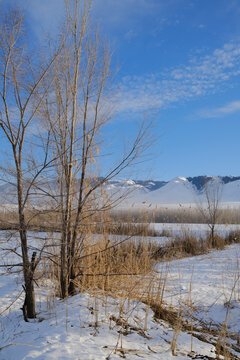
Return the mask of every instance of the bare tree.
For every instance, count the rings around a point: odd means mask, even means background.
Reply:
[[[36,57],[31,59],[30,55],[31,49],[28,51],[26,38],[24,36],[23,16],[17,9],[5,11],[2,15],[0,29],[0,98],[1,104],[0,109],[0,129],[3,136],[2,141],[4,146],[7,150],[10,157],[13,168],[5,168],[5,177],[7,174],[13,179],[12,182],[16,187],[18,210],[18,228],[20,237],[21,247],[22,266],[24,278],[25,301],[23,306],[24,318],[35,318],[34,273],[39,260],[35,251],[30,258],[29,252],[28,235],[28,225],[25,213],[30,194],[30,190],[38,177],[47,166],[48,162],[46,145],[46,152],[42,151],[43,157],[33,160],[29,155],[29,141],[34,130],[34,125],[37,118],[37,113],[51,83],[49,76],[49,71],[57,56],[53,55],[44,67]],[[45,82],[45,88],[41,87],[44,80]]]
[[[143,149],[146,130],[144,125],[140,126],[135,140],[119,162],[112,167],[109,172],[102,177],[93,177],[93,169],[96,163],[96,159],[99,155],[98,136],[104,125],[110,116],[105,104],[109,102],[109,82],[111,75],[110,69],[111,55],[107,46],[99,40],[98,30],[93,30],[90,20],[92,1],[66,0],[67,17],[62,50],[54,69],[54,82],[42,109],[42,117],[48,130],[51,135],[53,156],[57,157],[56,170],[58,181],[58,188],[52,196],[55,200],[55,208],[61,215],[61,240],[60,263],[60,293],[62,298],[75,293],[75,284],[76,270],[81,259],[81,250],[83,246],[84,234],[81,230],[85,219],[94,215],[98,211],[106,210],[111,205],[103,201],[99,190],[106,181],[117,175],[137,158]]]
[[[147,129],[144,124],[139,126],[136,137],[118,163],[116,163],[101,178],[93,175],[98,173],[95,168],[99,154],[98,136],[104,125],[110,118],[107,104],[109,104],[109,88],[111,55],[108,47],[100,41],[98,31],[93,30],[90,20],[92,2],[85,0],[66,0],[66,22],[57,51],[50,49],[43,63],[36,56],[32,58],[24,40],[23,17],[17,9],[4,14],[0,29],[0,55],[1,71],[0,98],[1,104],[0,127],[12,167],[2,169],[16,188],[18,216],[18,227],[20,239],[22,263],[14,264],[23,268],[25,298],[23,310],[25,320],[35,317],[34,274],[41,257],[43,248],[30,254],[29,238],[28,234],[29,222],[27,218],[28,203],[37,193],[51,198],[56,219],[60,218],[61,239],[60,244],[60,294],[62,298],[75,292],[75,279],[80,273],[81,254],[84,244],[85,233],[83,229],[86,218],[91,218],[99,211],[107,211],[113,204],[103,199],[103,191],[100,190],[107,180],[112,179],[136,160],[146,145],[145,137]],[[35,133],[41,119],[46,128],[36,142]],[[50,182],[45,181],[47,171],[47,178],[52,174],[54,186],[52,190]],[[37,150],[29,151],[30,143],[39,146]]]
[[[203,202],[198,204],[198,207],[203,218],[207,223],[210,230],[210,234],[211,246],[214,247],[216,246],[215,235],[215,229],[216,225],[219,221],[220,217],[220,210],[219,205],[222,193],[222,183],[219,178],[215,179],[209,179],[205,181],[203,195],[204,193],[204,198]]]

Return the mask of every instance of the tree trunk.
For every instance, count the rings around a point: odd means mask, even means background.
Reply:
[[[30,268],[29,270],[25,284],[25,300],[24,305],[26,308],[27,318],[36,318],[35,307],[35,300],[34,285],[33,274]]]
[[[20,155],[18,160],[15,152],[15,157],[17,172],[17,183],[18,201],[19,223],[19,231],[21,243],[23,266],[24,281],[25,299],[24,303],[23,308],[24,319],[29,318],[36,318],[35,307],[35,299],[33,278],[35,267],[35,263],[36,253],[34,252],[32,256],[32,260],[30,264],[28,254],[27,235],[26,224],[25,220],[23,202],[23,190],[21,168],[21,159]]]
[[[69,283],[68,292],[70,296],[71,294],[71,296],[76,294],[76,287],[74,282],[76,275],[75,277],[75,273],[74,264],[71,265],[70,274]]]
[[[66,265],[67,267],[66,248],[66,233],[63,232],[61,237],[61,241],[60,260],[60,296],[63,300],[67,295],[67,272]]]
[[[215,248],[215,237],[214,230],[214,226],[212,226],[211,229],[211,242],[212,248]]]
[[[27,260],[25,255],[25,257],[23,269],[24,277],[24,281],[25,285],[24,286],[25,294],[25,298],[23,308],[22,308],[25,321],[29,318],[36,318],[35,305],[34,281],[35,261],[36,255],[35,251],[32,256],[32,260],[30,264],[27,257]]]

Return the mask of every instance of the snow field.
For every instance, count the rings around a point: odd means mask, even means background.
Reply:
[[[232,245],[221,251],[213,251],[204,255],[156,264],[156,278],[143,279],[138,289],[133,289],[131,298],[106,296],[98,291],[80,294],[63,301],[56,297],[51,283],[45,281],[36,291],[38,319],[25,323],[20,308],[23,302],[22,282],[20,274],[5,274],[1,267],[0,286],[0,360],[54,359],[69,360],[67,359],[96,360],[104,359],[113,360],[125,357],[130,360],[140,359],[181,359],[198,358],[213,359],[217,358],[216,345],[219,340],[238,359],[240,355],[240,347],[238,343],[238,336],[240,332],[240,298],[239,265],[240,245]],[[177,313],[182,321],[194,326],[192,332],[170,322],[155,318],[154,313],[151,309],[151,303],[160,292],[162,296],[162,301],[166,309]],[[205,231],[205,226],[193,224],[190,230],[198,232]],[[139,289],[142,293],[142,301],[134,299],[134,292],[139,294]],[[199,337],[207,327],[210,331],[200,341]],[[171,231],[182,231],[176,224],[171,226]],[[157,231],[164,225],[154,225]],[[229,231],[221,227],[220,231]],[[219,359],[225,359],[220,354]],[[159,238],[160,242],[165,238]],[[148,302],[148,294],[151,295]],[[174,350],[175,356],[171,355]]]

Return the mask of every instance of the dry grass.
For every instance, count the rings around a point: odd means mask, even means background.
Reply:
[[[60,218],[59,214],[53,211],[49,210],[41,210],[41,211],[34,209],[29,209],[25,211],[25,217],[28,230],[35,231],[45,232],[50,231],[59,231],[60,225]],[[17,210],[13,209],[13,210],[4,211],[0,211],[0,230],[19,230],[19,223],[18,214]]]
[[[152,255],[154,259],[159,260],[171,260],[174,258],[181,258],[189,256],[195,256],[207,253],[208,252],[213,249],[211,238],[209,234],[204,237],[197,238],[194,234],[189,231],[184,231],[181,235],[177,235],[171,238],[171,240],[165,245],[157,247],[159,248],[153,247],[155,251]],[[236,243],[240,243],[240,231],[230,231],[225,236],[221,236],[215,233],[215,248],[219,250],[223,249],[225,246],[230,245]]]
[[[206,216],[203,216],[199,210],[196,206],[189,207],[179,206],[178,208],[174,208],[162,207],[151,210],[151,206],[148,210],[142,210],[132,209],[128,211],[126,210],[113,210],[111,213],[111,218],[115,221],[128,221],[133,223],[140,222],[146,222],[146,218],[149,222],[162,223],[185,223],[202,224],[206,223]],[[226,208],[224,209],[219,206],[218,213],[218,222],[224,224],[240,224],[240,212],[239,208]]]
[[[91,230],[91,232],[97,234],[101,234],[105,233],[106,234],[121,235],[136,236],[149,237],[153,237],[164,236],[149,226],[149,224],[145,223],[128,223],[130,222],[123,223],[119,222],[113,223],[114,222],[110,222],[108,223],[103,224],[98,223],[94,224]]]
[[[117,245],[116,240],[110,240],[104,237],[91,246],[86,246],[79,259],[76,270],[80,275],[76,280],[78,287],[82,290],[97,288],[104,291],[115,293],[129,292],[134,284],[139,281],[139,278],[144,277],[153,271],[154,260],[151,256],[152,250],[151,245],[143,241],[134,241],[130,239],[122,242],[123,243]]]
[[[92,289],[115,292],[121,289],[126,288],[135,281],[139,281],[139,277],[152,276],[156,262],[168,261],[173,259],[204,254],[213,249],[210,236],[197,238],[194,234],[189,231],[185,231],[181,234],[171,238],[167,243],[163,244],[159,243],[152,237],[145,235],[139,236],[139,229],[148,234],[148,228],[144,226],[143,227],[125,225],[119,229],[115,227],[116,235],[111,235],[107,234],[104,228],[105,234],[89,234],[82,235],[79,240],[78,253],[76,257],[75,269],[76,277],[75,282],[80,291]],[[43,268],[46,273],[44,276],[50,274],[55,280],[59,279],[60,262],[59,255],[59,240],[53,238],[57,235],[52,234],[48,237],[54,239],[49,242],[47,252],[49,255],[44,258],[44,264]],[[227,245],[235,243],[240,243],[240,231],[232,231],[223,236],[215,234],[215,248],[222,249]],[[129,235],[121,235],[125,233]]]
[[[156,250],[156,245],[144,240],[144,237],[121,236],[95,235],[88,234],[80,240],[79,251],[75,260],[75,272],[76,276],[74,281],[77,288],[80,292],[85,291],[99,290],[105,293],[109,293],[113,296],[125,294],[124,296],[133,297],[130,293],[134,290],[136,296],[136,288],[142,287],[144,282],[149,282],[149,277],[153,277],[154,267],[156,261],[152,255]],[[38,278],[49,278],[56,286],[56,293],[59,294],[60,265],[59,246],[59,240],[54,239],[54,234],[52,234],[52,246],[48,246],[46,255],[43,260],[41,265],[38,270]]]
[[[79,229],[81,233],[100,234],[126,235],[131,236],[148,236],[153,237],[160,236],[164,236],[149,226],[148,218],[145,218],[145,223],[134,223],[129,221],[129,219],[114,221],[110,216],[106,215],[102,217],[95,214],[86,215],[86,218],[81,223]],[[33,209],[31,210],[26,210],[25,214],[28,230],[43,232],[61,232],[61,221],[60,214],[53,210],[43,210],[41,211]],[[10,211],[0,211],[0,230],[18,230],[19,226],[18,221],[18,215],[17,211],[14,210]]]

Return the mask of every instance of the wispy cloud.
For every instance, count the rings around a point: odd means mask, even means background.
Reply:
[[[94,11],[96,15],[104,19],[104,22],[110,23],[112,25],[117,26],[121,25],[122,26],[132,21],[136,22],[143,18],[147,16],[152,15],[156,16],[156,13],[165,8],[164,0],[103,0],[97,0],[94,5]]]
[[[205,109],[198,112],[198,117],[205,118],[217,118],[222,117],[236,113],[239,113],[240,111],[240,100],[236,100],[238,101],[233,101],[229,103],[224,105],[224,106],[212,109]]]
[[[183,65],[170,69],[166,69],[166,71],[142,76],[129,76],[122,79],[119,92],[115,99],[120,112],[130,111],[135,112],[152,110],[161,108],[165,108],[175,103],[187,101],[191,99],[209,94],[213,94],[217,92],[221,89],[222,85],[226,86],[232,86],[233,79],[240,75],[240,42],[225,44],[222,48],[214,50],[210,55],[206,55],[198,58],[196,57],[192,58],[187,65]]]
[[[150,111],[168,107],[175,104],[209,94],[213,94],[219,91],[223,86],[230,87],[235,79],[240,75],[240,42],[231,42],[205,56],[199,55],[191,58],[188,63],[156,73],[152,73],[139,76],[131,76],[125,77],[120,81],[119,90],[113,101],[120,112],[134,112]],[[169,0],[167,7],[165,0],[97,0],[94,12],[101,18],[103,23],[108,23],[112,26],[119,26],[123,28],[123,33],[129,41],[137,35],[137,28],[135,28],[133,22],[152,15],[161,14],[162,20],[168,13],[167,8],[173,4],[178,5],[182,2],[174,0]],[[25,8],[30,18],[31,25],[36,33],[41,36],[44,31],[51,32],[51,29],[55,29],[64,12],[64,0],[16,0],[12,0]],[[232,0],[231,3],[235,4],[237,0]]]
[[[127,31],[124,36],[127,41],[129,41],[133,39],[137,36],[137,32],[131,29]]]
[[[104,28],[114,30],[114,29],[121,30],[127,34],[130,27],[130,31],[135,31],[136,24],[146,18],[146,16],[154,16],[165,8],[164,0],[98,0],[93,3],[92,14],[94,19],[98,22],[100,21],[100,25]],[[63,19],[65,11],[65,0],[12,0],[17,6],[25,10],[29,18],[32,29],[41,40],[43,33],[49,33],[51,34],[55,32],[61,19]],[[4,1],[0,0],[0,4]],[[168,0],[172,2],[176,0]]]
[[[61,23],[63,19],[65,11],[65,4],[64,0],[12,0],[12,4],[23,10],[26,16],[29,27],[36,37],[41,41],[45,41],[45,34],[55,35],[58,29],[58,27]]]

